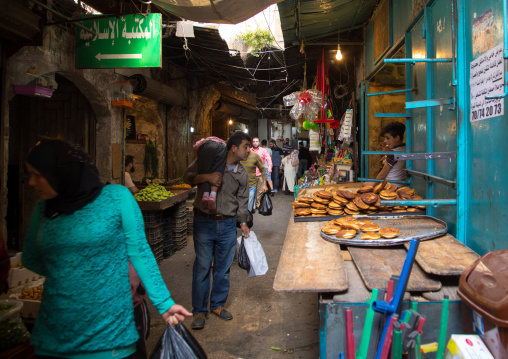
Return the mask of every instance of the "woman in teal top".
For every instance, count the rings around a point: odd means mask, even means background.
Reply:
[[[22,261],[25,267],[46,277],[40,310],[34,328],[31,341],[35,348],[36,356],[81,359],[124,358],[135,358],[135,343],[138,337],[134,322],[133,307],[129,279],[129,259],[134,267],[146,289],[153,304],[168,323],[175,324],[191,314],[181,306],[174,303],[163,280],[145,236],[143,219],[138,205],[128,189],[119,185],[102,186],[97,169],[88,156],[80,147],[58,140],[50,139],[39,143],[30,152],[26,165],[30,178],[29,183],[37,192],[41,200],[36,205],[24,245]]]

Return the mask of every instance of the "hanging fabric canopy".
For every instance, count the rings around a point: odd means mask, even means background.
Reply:
[[[254,1],[250,0],[152,0],[153,4],[183,19],[206,23],[236,24],[244,21],[259,13],[271,5],[279,2],[283,0],[258,0]]]

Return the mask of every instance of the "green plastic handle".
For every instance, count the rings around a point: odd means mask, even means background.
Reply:
[[[356,353],[356,359],[366,359],[368,352],[369,344],[371,337],[372,326],[375,313],[372,309],[372,303],[377,300],[378,293],[378,289],[374,288],[372,291],[371,299],[369,307],[367,310],[366,318],[365,321],[361,340],[359,348]]]
[[[443,301],[441,318],[439,335],[438,344],[438,348],[436,354],[436,359],[443,359],[446,342],[447,328],[448,324],[449,310],[449,300],[446,295]]]
[[[392,359],[402,359],[402,341],[401,330],[395,330],[393,331],[392,352]]]

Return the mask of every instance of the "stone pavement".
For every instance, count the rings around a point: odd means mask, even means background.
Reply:
[[[273,284],[291,212],[293,196],[287,196],[280,192],[271,198],[274,205],[274,214],[265,217],[255,213],[253,229],[264,248],[269,267],[267,274],[263,276],[248,278],[247,272],[239,268],[236,259],[231,268],[231,288],[226,308],[233,314],[234,319],[230,321],[223,321],[213,314],[209,316],[204,329],[191,332],[201,344],[210,359],[252,359],[257,358],[262,359],[284,357],[288,358],[317,359],[319,355],[319,336],[318,293],[281,293],[273,290]],[[188,236],[188,245],[171,257],[161,262],[160,269],[176,303],[181,304],[191,312],[191,293],[192,267],[194,259],[192,236]],[[151,332],[148,344],[148,352],[150,353],[163,332],[165,325],[153,306],[149,303],[152,320]],[[183,323],[190,329],[191,317]],[[270,347],[278,347],[281,351],[274,351]]]

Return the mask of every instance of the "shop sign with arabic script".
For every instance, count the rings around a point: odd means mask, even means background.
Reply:
[[[76,68],[127,68],[150,67],[161,67],[161,14],[145,14],[124,15],[119,18],[96,18],[88,16],[80,23],[92,31],[88,32],[82,28],[76,26]]]

